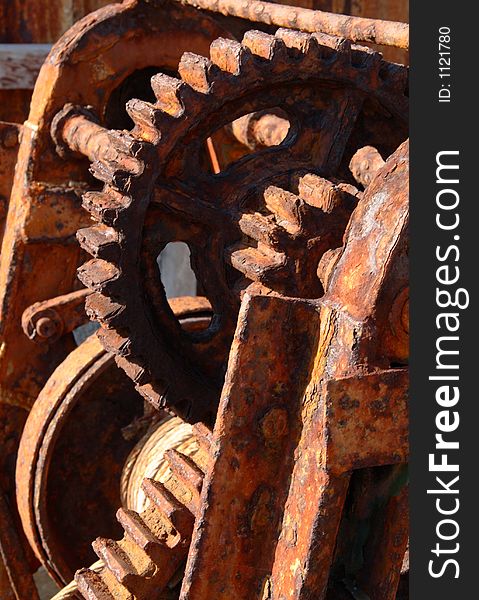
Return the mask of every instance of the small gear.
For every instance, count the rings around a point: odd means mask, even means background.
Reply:
[[[380,54],[328,35],[279,30],[274,36],[255,31],[246,32],[242,43],[220,38],[211,44],[210,59],[189,53],[184,54],[178,68],[181,80],[161,73],[151,79],[157,102],[129,101],[127,109],[136,126],[131,133],[111,131],[109,156],[93,164],[92,173],[105,183],[103,191],[85,194],[84,205],[99,224],[79,231],[79,242],[94,258],[79,269],[80,280],[95,293],[88,299],[88,313],[101,324],[100,339],[137,385],[137,390],[155,406],[168,408],[189,421],[213,422],[239,306],[239,293],[251,279],[261,281],[288,294],[320,296],[322,287],[316,276],[317,263],[325,251],[340,244],[357,191],[338,182],[354,183],[347,165],[357,149],[370,144],[387,157],[408,135],[407,68],[384,61]],[[206,141],[214,132],[243,115],[280,106],[291,124],[282,144],[249,154],[214,175],[205,168],[202,153]],[[167,306],[156,257],[169,242],[186,241],[191,251],[192,266],[204,295],[208,297],[214,313],[208,328],[190,335],[183,331]],[[308,270],[300,264],[305,250],[312,252]]]
[[[116,517],[125,530],[124,538],[118,542],[110,539],[98,538],[93,542],[93,548],[105,565],[99,572],[89,569],[80,569],[75,576],[78,588],[87,600],[144,600],[154,598],[174,598],[174,589],[179,580],[175,577],[185,561],[189,549],[195,516],[199,509],[199,497],[205,471],[210,459],[210,441],[211,433],[205,426],[195,425],[194,431],[199,447],[193,458],[187,456],[173,449],[166,451],[165,456],[172,474],[164,484],[149,478],[143,481],[142,487],[149,503],[141,515],[132,510],[120,508]]]

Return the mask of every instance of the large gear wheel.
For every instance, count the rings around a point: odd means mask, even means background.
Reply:
[[[171,473],[159,482],[144,480],[143,491],[148,503],[135,511],[119,510],[118,517],[126,532],[121,542],[99,538],[92,544],[103,563],[100,574],[84,568],[75,577],[83,596],[90,600],[202,597],[265,598],[265,590],[274,590],[274,597],[292,597],[296,590],[295,569],[307,567],[318,597],[337,600],[367,593],[368,597],[401,598],[395,594],[407,538],[407,502],[403,464],[397,470],[398,452],[407,454],[407,426],[398,439],[393,435],[388,446],[364,451],[345,445],[343,436],[332,433],[330,444],[339,443],[339,461],[347,460],[346,472],[357,479],[344,509],[338,498],[347,494],[347,487],[333,483],[344,477],[342,461],[324,479],[315,477],[307,467],[295,472],[295,465],[306,454],[315,473],[321,459],[310,437],[298,443],[288,434],[299,406],[282,410],[280,403],[263,412],[273,396],[264,392],[251,396],[252,384],[263,377],[251,367],[264,352],[258,345],[257,329],[269,328],[269,341],[275,334],[275,324],[286,317],[286,310],[274,321],[271,304],[260,302],[249,316],[250,342],[243,344],[247,314],[243,309],[233,351],[239,357],[229,365],[237,376],[230,374],[228,386],[237,390],[223,400],[213,433],[201,424],[193,425],[196,447],[190,455],[168,449],[165,454]],[[330,431],[343,430],[357,420],[344,414],[364,399],[372,405],[382,404],[379,410],[356,416],[368,426],[368,435],[360,440],[369,448],[374,431],[376,441],[384,434],[374,428],[384,416],[383,397],[399,399],[394,387],[406,382],[404,369],[390,369],[390,364],[408,363],[408,333],[395,327],[403,322],[398,305],[407,307],[407,245],[408,143],[402,145],[372,179],[352,218],[321,302],[275,297],[274,311],[287,305],[308,304],[312,312],[300,313],[304,327],[290,329],[284,348],[272,354],[280,364],[268,377],[273,386],[283,386],[291,371],[287,357],[297,360],[292,348],[304,347],[309,356],[305,315],[322,315],[323,330],[314,330],[314,344],[330,365],[310,376],[315,386],[327,382]],[[311,522],[312,516],[301,503],[283,495],[281,477],[298,492],[308,477],[308,509],[323,495],[320,527],[301,546],[301,517]],[[319,447],[324,443],[317,419],[308,419],[304,425]],[[405,424],[406,407],[399,402],[390,414],[392,421]],[[151,436],[142,466],[159,464],[150,452],[158,438]],[[370,478],[359,465],[372,464],[374,468],[385,462]],[[129,466],[124,473],[133,490],[139,489]],[[351,540],[359,540],[363,561],[356,562],[357,547]],[[284,520],[278,529],[272,525],[276,513]],[[180,592],[183,560],[189,554]],[[294,397],[294,388],[286,390],[288,402]],[[363,537],[365,522],[374,527]],[[255,446],[255,438],[268,442]],[[338,460],[330,445],[332,461]],[[260,579],[271,583],[258,587]],[[259,300],[265,289],[257,288]],[[371,388],[365,381],[374,378]],[[272,366],[271,355],[265,364]],[[303,384],[298,393],[303,397]]]
[[[99,224],[79,231],[79,242],[94,258],[78,270],[81,281],[95,292],[88,300],[88,313],[101,324],[100,338],[137,385],[137,389],[156,406],[166,406],[188,420],[212,422],[222,382],[229,345],[234,329],[241,290],[252,280],[259,280],[285,294],[319,297],[323,290],[315,275],[318,262],[324,252],[342,244],[342,236],[355,200],[348,164],[355,151],[369,144],[388,157],[407,136],[407,68],[384,61],[379,53],[330,36],[279,29],[275,36],[255,31],[246,32],[242,44],[220,38],[211,44],[210,59],[186,52],[179,63],[180,80],[161,73],[151,79],[157,102],[153,104],[133,99],[127,109],[136,126],[131,133],[112,131],[107,157],[93,164],[92,173],[106,184],[102,192],[87,193],[83,203]],[[281,145],[245,156],[217,174],[208,173],[201,155],[206,140],[221,127],[246,114],[279,106],[287,115],[291,128]],[[188,335],[182,329],[167,306],[156,258],[167,243],[181,240],[190,246],[192,265],[202,290],[209,300],[214,314],[208,329]],[[308,261],[312,277],[300,266],[305,250],[311,251]]]

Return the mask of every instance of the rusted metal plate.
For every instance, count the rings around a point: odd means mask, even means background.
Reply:
[[[327,462],[327,430],[328,414],[324,406],[329,381],[358,373],[358,368],[365,373],[379,367],[387,367],[401,355],[404,361],[402,341],[397,345],[389,343],[391,326],[389,314],[397,292],[407,278],[408,172],[408,145],[403,145],[377,174],[354,213],[347,234],[343,251],[322,301],[321,330],[310,386],[306,393],[303,408],[304,425],[283,522],[293,523],[296,530],[296,541],[293,546],[280,536],[276,552],[277,562],[272,576],[273,586],[278,598],[301,598],[322,597],[326,591],[336,535],[346,495],[348,475],[333,476]],[[394,597],[395,587],[391,585],[388,597]]]
[[[325,400],[325,409],[328,415],[327,434],[327,465],[331,472],[341,473],[367,467],[407,462],[409,449],[408,439],[408,386],[409,378],[407,369],[392,369],[375,373],[354,375],[343,379],[335,379],[327,383],[327,396]]]
[[[271,570],[289,482],[294,465],[294,451],[301,433],[300,406],[301,398],[308,379],[311,358],[319,328],[319,313],[315,303],[272,296],[246,295],[238,318],[238,324],[230,354],[228,370],[215,427],[212,450],[214,461],[204,483],[201,512],[198,516],[182,589],[182,598],[264,598],[269,585],[268,576]]]
[[[90,220],[81,208],[81,199],[82,189],[81,185],[72,186],[68,184],[51,185],[34,182],[30,187],[30,203],[28,213],[23,224],[22,237],[26,243],[40,243],[71,244],[72,238],[78,229],[88,224]]]

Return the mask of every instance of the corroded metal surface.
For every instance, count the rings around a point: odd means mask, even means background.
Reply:
[[[407,460],[407,372],[388,368],[392,361],[405,360],[403,340],[391,340],[388,308],[407,275],[407,147],[402,147],[378,174],[352,218],[342,254],[325,295],[319,303],[302,303],[268,294],[245,297],[230,357],[229,367],[213,437],[214,462],[204,481],[201,514],[197,519],[181,597],[190,600],[208,597],[237,598],[311,599],[325,597],[333,558],[336,568],[348,562],[351,543],[343,555],[334,556],[336,536],[348,526],[341,518],[352,471],[359,468],[402,463]],[[345,572],[370,599],[394,599],[407,541],[407,524],[400,482],[382,490],[387,512],[386,527],[375,533],[381,543],[370,538],[364,542],[365,562]],[[363,490],[363,502],[374,507],[372,488]],[[300,344],[296,352],[288,351],[287,342]],[[287,373],[304,374],[292,380],[282,370],[284,364]],[[283,344],[274,344],[281,327]],[[217,555],[224,557],[220,565],[214,560]],[[285,485],[274,488],[283,476]],[[288,389],[294,382],[299,387],[294,391]],[[283,360],[274,361],[279,352]],[[385,302],[384,311],[376,310]],[[310,315],[301,314],[309,307]],[[268,425],[269,410],[273,418]]]
[[[171,474],[165,484],[149,479],[143,481],[143,490],[150,503],[141,515],[131,510],[120,509],[117,513],[117,518],[126,532],[124,536],[118,543],[110,539],[97,538],[93,544],[94,551],[104,561],[105,567],[99,574],[87,568],[79,571],[74,576],[84,597],[99,600],[115,598],[175,598],[175,574],[182,564],[188,552],[195,516],[199,509],[199,498],[204,474],[210,459],[210,433],[205,427],[196,427],[195,432],[199,442],[200,452],[196,453],[193,460],[174,450],[169,450],[166,455]]]
[[[108,4],[110,0],[49,0],[45,2],[37,0],[0,0],[0,44],[18,44],[26,46],[30,44],[37,45],[34,55],[38,53],[38,45],[51,44],[57,41],[62,34],[78,20],[90,12]],[[21,124],[27,119],[29,111],[33,85],[27,89],[20,89],[12,82],[13,89],[4,90],[0,89],[0,120]],[[33,60],[27,60],[22,56],[24,74],[34,82],[38,74],[41,65],[33,55]],[[29,49],[24,46],[24,52],[29,53]],[[15,70],[11,75],[16,78]],[[13,59],[16,53],[13,47],[13,55]]]
[[[356,181],[363,186],[367,187],[371,181],[376,171],[384,165],[384,161],[377,149],[371,146],[366,146],[366,147],[359,149],[352,158],[349,167]]]
[[[21,321],[23,312],[39,302],[55,303],[60,297],[74,293],[79,289],[76,273],[81,253],[74,238],[77,229],[91,221],[81,208],[81,193],[93,185],[86,161],[74,156],[63,158],[58,155],[50,134],[52,118],[67,101],[90,105],[106,126],[128,126],[129,117],[124,109],[124,101],[132,94],[141,96],[143,83],[151,68],[168,70],[176,67],[181,53],[189,48],[203,53],[215,36],[228,34],[213,19],[177,5],[154,5],[138,0],[106,7],[82,19],[55,45],[41,71],[33,96],[29,118],[24,127],[2,126],[2,144],[7,143],[6,159],[1,162],[0,193],[8,197],[17,149],[16,173],[12,189],[0,261],[0,419],[2,434],[0,441],[2,486],[15,514],[14,471],[19,438],[29,410],[51,374],[76,346],[71,332],[72,320],[63,328],[63,335],[57,336],[58,320],[49,313],[44,320],[26,323],[30,338],[24,335]],[[1,593],[12,593],[4,572],[0,567]],[[33,571],[39,566],[25,542],[29,568]],[[8,101],[15,104],[16,93],[12,92]],[[16,134],[22,129],[19,147]],[[41,6],[35,1],[35,11]]]
[[[19,139],[22,127],[20,125],[13,123],[0,122],[0,243],[3,236],[3,231],[13,179],[15,166],[19,145]]]
[[[289,27],[307,32],[322,32],[332,35],[345,37],[353,41],[368,42],[389,46],[395,46],[401,48],[409,48],[409,28],[406,23],[382,21],[378,19],[371,19],[330,13],[291,6],[284,6],[273,3],[251,0],[246,3],[237,2],[233,0],[179,0],[183,3],[231,16],[237,16],[251,21],[275,25],[281,27]]]
[[[94,555],[89,545],[95,535],[117,536],[121,530],[113,514],[120,503],[120,480],[122,469],[132,448],[151,423],[152,416],[144,413],[143,404],[126,375],[116,367],[113,356],[105,351],[94,334],[71,353],[55,371],[43,389],[29,415],[22,437],[18,455],[16,477],[17,501],[24,530],[36,555],[57,583],[66,585],[78,567],[91,561]],[[171,304],[177,318],[190,330],[195,328],[199,320],[211,318],[210,305],[202,298],[176,298]]]
[[[38,594],[33,580],[28,560],[25,551],[23,540],[19,535],[14,516],[9,506],[8,500],[0,489],[0,520],[1,524],[0,533],[0,557],[1,561],[0,576],[0,591],[2,600],[23,600],[26,598],[33,600],[39,600]]]
[[[368,141],[389,155],[407,135],[406,71],[382,60],[378,54],[338,38],[281,30],[274,36],[254,31],[246,33],[242,44],[219,38],[210,47],[211,60],[187,52],[178,67],[182,80],[161,73],[151,78],[156,104],[133,100],[127,106],[136,126],[131,133],[111,131],[106,152],[92,167],[93,174],[105,183],[104,191],[85,194],[83,204],[100,224],[80,231],[77,239],[94,258],[79,269],[80,280],[94,292],[86,304],[90,315],[101,323],[100,337],[108,350],[117,353],[119,363],[136,383],[138,390],[156,406],[168,406],[187,419],[213,421],[221,385],[221,375],[236,321],[240,292],[252,281],[259,281],[289,295],[320,297],[322,287],[316,276],[316,265],[325,251],[338,246],[355,200],[355,188],[334,184],[317,175],[304,176],[305,172],[348,178],[348,163],[354,152]],[[155,260],[164,245],[177,239],[189,243],[194,271],[215,312],[210,328],[194,340],[183,334],[167,308]],[[269,105],[280,105],[293,124],[283,144],[244,156],[215,175],[202,167],[205,140],[222,125]],[[76,122],[72,148],[88,153],[89,130],[84,135]],[[311,262],[302,260],[306,249],[311,252]]]
[[[96,599],[165,597],[198,600],[208,597],[275,599],[341,598],[364,593],[372,600],[394,600],[407,539],[407,492],[404,469],[407,458],[407,374],[408,338],[408,299],[405,191],[408,152],[403,146],[385,165],[383,160],[407,137],[407,74],[405,68],[387,62],[376,52],[337,37],[291,30],[322,31],[407,48],[407,26],[260,2],[184,0],[209,12],[176,3],[129,0],[100,10],[72,28],[52,50],[42,70],[25,127],[1,124],[0,141],[5,158],[0,166],[0,201],[9,196],[15,161],[17,165],[0,265],[0,418],[3,434],[0,510],[11,526],[1,537],[0,594],[11,600],[33,595],[30,575],[37,563],[16,530],[12,475],[18,440],[27,413],[41,389],[27,425],[19,461],[17,498],[30,544],[56,581],[65,584],[78,564],[89,561],[89,540],[95,535],[118,536],[111,506],[118,505],[118,476],[129,448],[144,425],[143,407],[131,387],[126,394],[115,387],[116,378],[131,386],[95,340],[73,351],[72,331],[86,320],[82,304],[86,297],[88,313],[101,323],[101,341],[151,404],[216,428],[199,432],[205,451],[200,465],[172,451],[168,455],[172,475],[166,488],[145,481],[145,492],[152,503],[141,516],[121,510],[118,518],[126,533],[119,543],[103,536],[93,546],[106,565],[100,573],[84,570],[76,578],[85,597]],[[168,306],[157,267],[158,254],[172,241],[187,241],[201,293],[206,293],[186,325],[180,316],[184,301]],[[288,27],[272,35],[257,31],[246,33],[241,44],[230,39],[245,29],[245,22],[232,16]],[[94,258],[78,270],[86,288],[79,291],[74,272],[84,258],[74,239],[77,229],[80,243]],[[308,7],[332,10],[338,2],[304,1]],[[102,192],[87,170],[91,161],[93,175],[105,184]],[[184,581],[181,569],[192,538]],[[10,560],[13,546],[22,562]],[[88,519],[75,518],[87,506]],[[361,539],[366,522],[371,534]]]
[[[135,437],[128,439],[121,431],[143,415],[143,404],[137,396],[130,382],[117,368],[112,357],[106,353],[93,335],[74,351],[68,357],[56,370],[42,391],[29,415],[20,444],[16,473],[17,501],[24,530],[38,558],[58,584],[63,585],[69,582],[78,566],[92,560],[94,556],[90,548],[91,539],[97,534],[115,535],[119,530],[113,518],[114,510],[120,503],[120,475],[123,464],[135,442]]]
[[[171,7],[156,7],[140,2],[130,2],[120,5],[112,5],[90,15],[75,25],[53,49],[39,76],[32,103],[31,113],[22,138],[8,219],[7,234],[3,242],[0,266],[0,302],[2,353],[0,360],[0,375],[3,397],[27,407],[31,405],[49,374],[74,346],[67,335],[48,348],[35,345],[22,334],[20,323],[22,312],[31,304],[74,291],[77,286],[76,271],[79,260],[79,250],[72,237],[78,228],[89,223],[89,216],[80,209],[80,197],[86,186],[92,185],[87,162],[74,157],[65,160],[58,155],[50,136],[51,120],[68,98],[74,103],[90,105],[106,125],[110,120],[130,118],[117,103],[114,92],[129,76],[155,64],[159,68],[174,69],[184,49],[193,47],[202,52],[222,30],[205,16],[198,17],[193,8],[187,13],[176,4]],[[16,358],[28,354],[29,362],[21,362]],[[28,278],[31,272],[42,273],[42,277]],[[85,81],[85,85],[77,86],[79,80]],[[62,269],[48,267],[62,264]]]
[[[172,597],[188,600],[254,598],[265,600],[340,598],[364,594],[375,600],[395,599],[407,543],[407,491],[404,467],[408,457],[407,369],[390,366],[407,363],[408,341],[402,310],[392,309],[398,302],[407,305],[408,146],[404,143],[376,174],[353,214],[343,244],[321,300],[290,298],[254,282],[243,296],[214,431],[207,435],[206,455],[199,466],[173,452],[168,454],[173,474],[169,496],[162,487],[147,481],[144,490],[153,502],[141,517],[121,511],[118,516],[128,534],[120,542],[98,539],[93,546],[107,566],[99,575],[87,569],[76,575],[83,597],[95,600],[129,597],[143,599],[166,588],[187,551],[192,525],[184,537],[179,523],[172,531],[171,515],[165,522],[165,507],[179,519],[186,509],[196,517],[181,590],[169,587]],[[151,562],[142,562],[138,548],[143,548]],[[167,552],[159,542],[158,535],[171,547]],[[370,535],[359,535],[365,526]],[[151,561],[162,569],[155,572]]]
[[[36,340],[41,343],[46,340],[50,343],[54,342],[64,335],[71,333],[78,327],[86,323],[87,319],[84,308],[84,303],[86,298],[89,294],[89,290],[83,289],[62,296],[45,301],[36,303],[26,309],[22,316],[22,325],[24,333],[32,340]]]

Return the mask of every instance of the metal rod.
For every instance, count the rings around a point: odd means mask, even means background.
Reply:
[[[369,42],[381,45],[409,49],[409,25],[405,23],[350,16],[309,9],[254,0],[177,0],[183,3],[201,9],[217,12],[227,16],[233,16],[280,27],[291,28],[310,33],[320,32],[343,37],[355,42]]]

